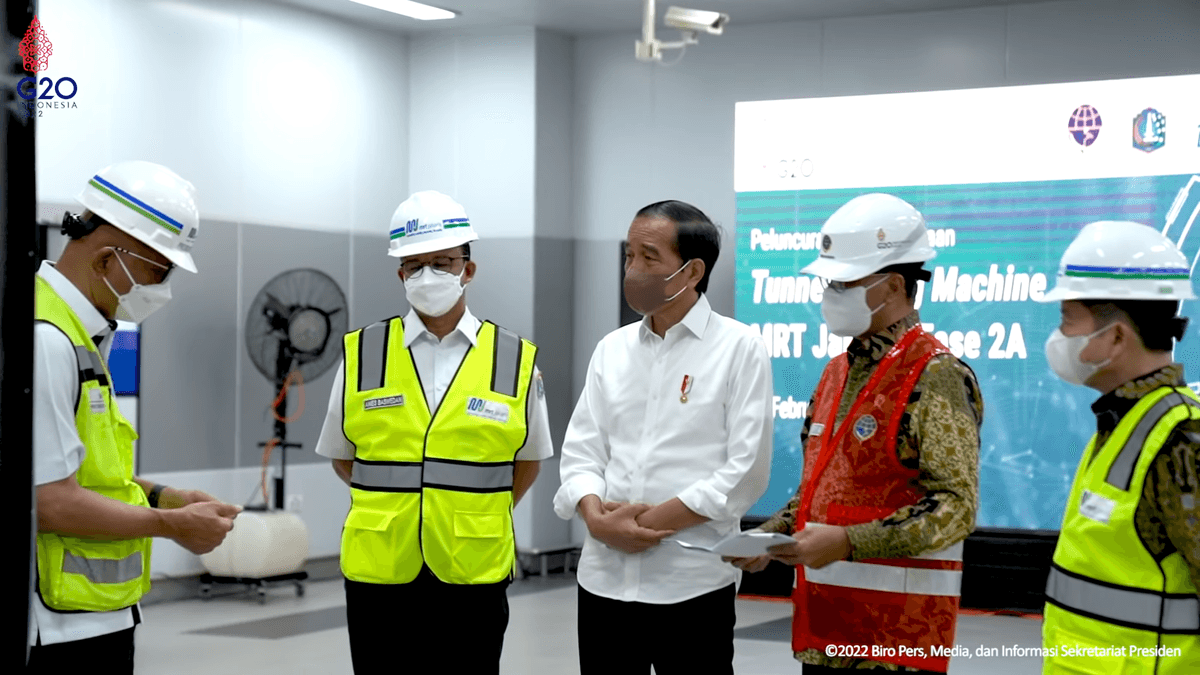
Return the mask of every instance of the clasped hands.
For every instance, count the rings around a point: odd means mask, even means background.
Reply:
[[[847,559],[853,550],[844,526],[810,526],[793,534],[791,543],[782,544],[769,548],[770,554],[755,557],[741,558],[722,557],[722,559],[747,572],[759,572],[766,568],[771,560],[778,560],[790,566],[803,566],[818,569],[836,561]]]
[[[637,504],[601,501],[596,495],[589,495],[580,501],[579,508],[591,535],[596,539],[610,547],[628,554],[637,554],[656,546],[662,539],[673,534],[676,530],[664,529],[657,529],[653,515],[648,513],[656,507],[648,504]]]

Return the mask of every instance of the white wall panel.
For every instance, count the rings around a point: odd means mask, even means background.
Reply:
[[[965,88],[1001,85],[1005,83],[1005,7],[947,12],[925,13],[833,20],[822,23],[822,95],[832,95]]]

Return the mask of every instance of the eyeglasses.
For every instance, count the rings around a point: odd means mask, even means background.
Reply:
[[[827,290],[831,290],[836,293],[842,293],[855,286],[850,286],[849,284],[859,282],[847,282],[835,281],[824,278],[820,278],[823,288]],[[864,280],[877,276],[883,276],[885,275],[874,274],[864,278]]]
[[[117,247],[110,247],[112,250],[132,256],[159,268],[166,270],[162,275],[155,283],[165,283],[176,266],[170,263],[166,265],[160,263],[123,248]]]
[[[424,263],[417,261],[410,261],[402,263],[401,268],[406,278],[418,278],[426,267],[430,267],[436,274],[447,275],[454,273],[455,263],[460,260],[470,260],[465,256],[452,257],[446,256],[434,257],[431,263]]]

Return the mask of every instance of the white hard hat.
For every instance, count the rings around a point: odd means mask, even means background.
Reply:
[[[821,252],[816,260],[803,268],[801,272],[835,281],[848,282],[864,278],[884,268],[898,264],[924,262],[934,258],[936,253],[929,243],[924,217],[912,205],[892,195],[875,193],[859,196],[849,201],[832,214],[821,228]]]
[[[435,191],[423,191],[415,193],[399,205],[392,218],[389,233],[389,256],[404,257],[453,248],[478,239],[463,207],[448,196]]]
[[[145,161],[128,161],[109,166],[94,176],[76,198],[84,208],[154,249],[175,265],[192,273],[197,271],[191,253],[199,228],[199,215],[194,186],[166,167]]]
[[[1086,225],[1063,254],[1055,288],[1043,295],[1042,302],[1089,299],[1104,300],[1188,300],[1196,298],[1190,282],[1190,267],[1184,254],[1163,234],[1149,226],[1129,221],[1099,221]]]

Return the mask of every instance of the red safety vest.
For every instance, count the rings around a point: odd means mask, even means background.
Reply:
[[[896,454],[896,437],[910,395],[930,359],[949,350],[916,325],[886,355],[838,428],[833,428],[850,367],[846,354],[838,355],[826,368],[814,396],[813,425],[805,445],[801,504],[797,516],[798,529],[823,524],[842,526],[870,522],[917,503],[925,491],[915,482],[919,471],[902,466]],[[919,557],[838,561],[818,570],[798,566],[794,594],[793,647],[796,652],[835,645],[856,648],[838,653],[945,673],[950,659],[932,648],[953,648],[961,582],[961,542],[943,551]]]

